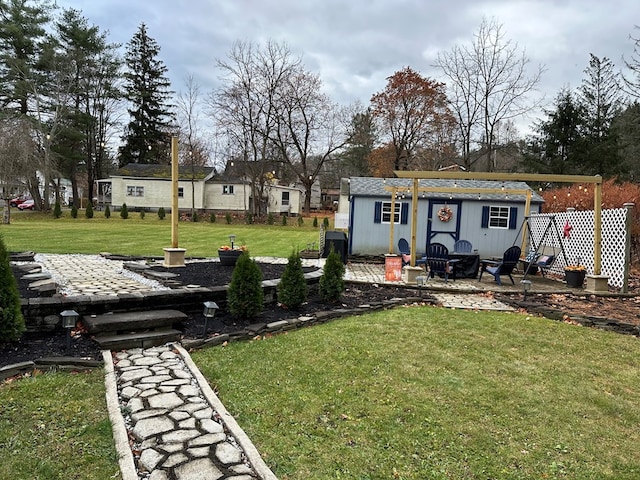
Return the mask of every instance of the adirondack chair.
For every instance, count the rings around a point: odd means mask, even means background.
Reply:
[[[454,247],[454,253],[471,253],[472,251],[472,245],[470,241],[466,240],[459,240],[455,242]]]
[[[502,261],[482,260],[482,266],[479,278],[480,281],[485,271],[493,276],[498,285],[501,285],[501,276],[508,276],[513,284],[516,285],[511,274],[516,267],[520,258],[521,250],[519,246],[513,246],[504,251]]]
[[[440,243],[432,243],[428,246],[426,255],[424,259],[429,269],[429,277],[433,279],[435,274],[443,276],[445,280],[445,282],[448,281],[449,275],[455,280],[455,273],[454,264],[458,261],[449,258],[449,253],[447,247]]]
[[[404,238],[400,238],[398,241],[398,250],[402,258],[402,266],[409,265],[411,256],[410,247],[408,241]]]

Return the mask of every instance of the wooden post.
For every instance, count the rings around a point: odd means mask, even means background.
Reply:
[[[594,190],[594,275],[601,275],[601,239],[602,233],[601,231],[602,227],[601,217],[602,213],[601,211],[602,199],[602,183],[596,183]]]
[[[171,139],[171,155],[172,161],[171,165],[172,179],[172,200],[171,215],[172,219],[171,240],[171,244],[172,248],[178,248],[178,224],[179,218],[178,195],[178,189],[179,171],[178,166],[179,162],[178,155],[178,138],[174,136]]]
[[[394,244],[394,236],[395,202],[397,189],[394,187],[391,192],[391,209],[390,226],[389,249],[389,254],[393,254]]]
[[[418,187],[419,179],[417,178],[413,178],[412,199],[412,211],[411,234],[411,256],[410,265],[415,268],[416,256],[416,249],[417,227],[418,201]]]

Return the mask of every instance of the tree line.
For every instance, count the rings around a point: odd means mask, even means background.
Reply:
[[[623,76],[609,59],[591,54],[582,85],[576,90],[563,89],[527,138],[520,137],[515,124],[542,105],[533,96],[546,67],[532,67],[522,48],[505,36],[502,26],[494,19],[484,19],[468,44],[455,45],[450,51],[438,53],[436,63],[446,82],[425,77],[409,65],[389,76],[384,90],[372,94],[369,105],[339,105],[322,91],[322,80],[283,44],[268,40],[265,44],[236,41],[225,58],[216,60],[221,86],[204,94],[192,75],[187,78],[182,92],[173,92],[158,45],[143,22],[125,46],[109,42],[107,34],[74,9],[57,9],[50,0],[0,0],[0,180],[6,198],[18,188],[28,189],[39,207],[50,208],[50,200],[60,201],[60,180],[69,179],[76,208],[81,188],[89,199],[95,197],[95,182],[128,163],[169,164],[171,136],[180,138],[180,164],[194,167],[207,165],[226,169],[248,180],[252,190],[252,214],[261,214],[261,201],[274,181],[300,184],[306,191],[305,211],[309,211],[312,186],[319,181],[325,187],[337,187],[340,178],[356,175],[391,176],[394,170],[432,170],[453,167],[473,171],[514,171],[597,174],[635,179],[640,168],[637,152],[640,133],[640,40],[633,37],[634,55],[623,63],[629,75]]]

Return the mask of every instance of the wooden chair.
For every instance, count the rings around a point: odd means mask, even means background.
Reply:
[[[458,261],[449,258],[449,253],[447,247],[440,243],[433,243],[428,246],[426,255],[424,259],[429,269],[429,277],[433,278],[436,273],[443,276],[445,280],[445,282],[448,281],[449,275],[455,280],[455,273],[454,264]]]
[[[453,253],[471,253],[472,251],[472,244],[470,241],[466,240],[459,240],[455,242],[453,251],[455,252]]]
[[[513,285],[516,285],[511,274],[516,267],[520,258],[521,250],[520,246],[512,246],[504,252],[502,261],[482,260],[482,267],[478,281],[482,279],[482,275],[485,271],[493,276],[498,285],[501,285],[501,276],[508,276],[510,279]]]

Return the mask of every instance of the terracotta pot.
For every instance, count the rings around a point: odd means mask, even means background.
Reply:
[[[582,288],[585,279],[586,273],[584,270],[565,270],[565,280],[568,287],[577,288]]]
[[[235,266],[236,263],[239,257],[243,252],[242,250],[238,249],[229,250],[225,250],[219,249],[218,254],[220,261],[221,265],[228,266]]]

